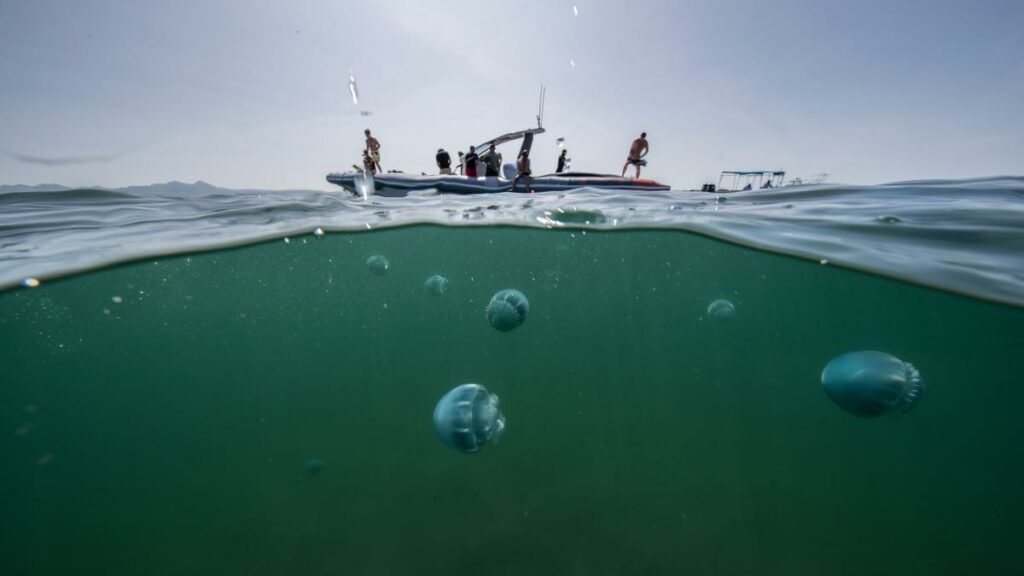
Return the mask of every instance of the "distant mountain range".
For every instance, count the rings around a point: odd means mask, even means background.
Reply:
[[[139,186],[131,186],[119,188],[112,188],[101,186],[80,186],[74,188],[56,184],[18,185],[0,185],[0,194],[9,193],[38,192],[56,192],[77,189],[107,190],[142,195],[182,196],[203,195],[214,193],[251,193],[266,192],[270,190],[244,190],[221,188],[202,181],[191,183],[172,181],[170,182]]]

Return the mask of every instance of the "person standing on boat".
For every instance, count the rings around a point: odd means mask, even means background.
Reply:
[[[517,167],[518,171],[516,176],[513,181],[512,187],[512,191],[515,191],[516,185],[520,178],[524,179],[526,187],[526,192],[532,194],[530,177],[531,175],[531,168],[528,150],[523,150],[521,153],[517,163]]]
[[[459,176],[464,174],[464,152],[458,150],[458,159],[457,168]]]
[[[440,174],[445,175],[452,175],[450,154],[442,148],[437,150],[436,161],[440,171]]]
[[[463,158],[465,174],[467,177],[476,178],[477,176],[477,165],[478,157],[475,146],[470,146],[469,151]]]
[[[567,149],[563,149],[560,154],[558,158],[557,164],[556,173],[562,173],[566,169],[567,153]]]
[[[627,161],[622,170],[622,177],[624,177],[627,170],[630,165],[636,166],[636,174],[635,179],[640,179],[641,167],[647,164],[644,159],[649,149],[649,145],[646,136],[646,132],[643,132],[640,137],[634,140],[631,145]]]
[[[380,165],[380,156],[379,151],[381,146],[379,141],[371,135],[370,129],[364,129],[366,148],[369,152],[369,155],[375,166],[375,172],[382,172]]]
[[[492,145],[491,150],[481,158],[485,165],[485,176],[490,177],[496,177],[500,175],[501,160],[501,156],[496,149],[496,145]]]

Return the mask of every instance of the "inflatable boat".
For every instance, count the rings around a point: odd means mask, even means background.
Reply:
[[[411,194],[477,194],[511,192],[527,192],[525,184],[521,179],[513,189],[516,168],[513,164],[504,164],[501,176],[470,177],[459,175],[415,175],[396,172],[377,174],[362,172],[331,173],[326,176],[326,181],[337,185],[357,196],[407,197]],[[669,186],[652,180],[624,178],[619,176],[581,172],[564,172],[531,177],[531,192],[554,192],[571,190],[585,187],[632,191],[659,191],[670,190]],[[520,153],[531,150],[535,134],[546,132],[542,125],[544,90],[542,86],[540,109],[537,116],[537,127],[505,134],[484,142],[475,147],[480,158],[495,150],[499,144],[521,140]]]
[[[526,185],[521,179],[513,190],[515,167],[506,164],[504,177],[470,177],[455,175],[411,175],[399,173],[391,173],[372,175],[355,172],[327,174],[326,181],[337,185],[357,196],[405,197],[420,192],[434,192],[442,194],[476,194],[510,192],[526,193]],[[577,172],[567,172],[531,177],[531,190],[538,193],[564,191],[586,187],[633,191],[644,190],[648,191],[669,190],[669,186],[652,180],[624,178],[619,176]]]

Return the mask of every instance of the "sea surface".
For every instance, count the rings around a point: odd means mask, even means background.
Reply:
[[[355,199],[343,191],[242,191],[179,182],[114,190],[0,186],[0,574],[612,575],[633,574],[1017,574],[1024,501],[1024,386],[1024,177],[960,181],[915,181],[876,186],[820,185],[741,193],[622,193],[586,189],[564,194]],[[863,350],[882,351],[916,367],[925,385],[922,400],[908,411],[871,418],[852,415],[822,390],[822,370],[839,355]],[[499,396],[507,430],[472,455],[440,442],[431,419],[436,403],[449,389],[476,382]],[[530,300],[526,322],[508,332],[489,325],[484,311],[495,292],[517,288]],[[443,294],[424,285],[432,274],[448,278]],[[720,298],[732,302],[732,316],[708,310]]]

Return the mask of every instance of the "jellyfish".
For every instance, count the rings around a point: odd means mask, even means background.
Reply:
[[[497,442],[505,427],[505,419],[501,411],[498,396],[489,392],[486,388],[478,384],[462,384],[449,391],[438,401],[433,414],[433,423],[436,434],[443,443],[463,453],[476,453],[489,441]]]
[[[529,308],[529,302],[523,293],[514,289],[506,289],[498,292],[493,296],[486,308],[486,317],[489,323],[499,331],[508,332],[522,325],[525,321]]]
[[[305,472],[308,477],[315,477],[319,475],[322,471],[324,467],[324,463],[318,458],[313,458],[306,462],[305,467]]]
[[[433,275],[428,278],[425,283],[426,289],[432,294],[436,296],[441,296],[447,292],[449,285],[449,281],[446,277],[439,275]]]
[[[367,259],[366,264],[374,274],[381,276],[385,275],[388,271],[390,267],[390,264],[387,258],[381,255],[372,255]]]
[[[728,300],[724,299],[719,299],[712,302],[707,309],[707,314],[716,321],[727,321],[731,319],[735,316],[736,312],[734,304]]]
[[[918,371],[913,365],[884,352],[872,351],[857,351],[844,354],[831,360],[822,372],[822,384],[827,395],[843,409],[859,417],[875,417],[890,413],[906,413],[913,409],[920,400],[925,387]]]

